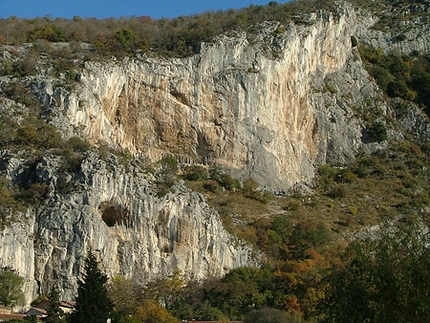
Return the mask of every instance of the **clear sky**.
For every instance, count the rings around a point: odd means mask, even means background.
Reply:
[[[29,18],[49,16],[53,18],[59,17],[66,18],[71,18],[76,15],[85,18],[94,17],[99,18],[141,16],[149,16],[153,18],[171,18],[183,15],[189,15],[201,13],[210,10],[222,10],[243,8],[252,5],[267,5],[271,0],[189,0],[185,1],[175,0],[0,0],[0,18],[7,18],[10,16],[16,16],[22,18]],[[285,0],[281,1],[277,3],[285,3]]]

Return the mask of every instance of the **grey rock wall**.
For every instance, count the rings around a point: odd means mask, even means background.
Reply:
[[[262,24],[260,34],[251,36],[241,32],[232,36],[221,36],[212,44],[202,44],[200,54],[184,59],[172,59],[154,58],[144,55],[121,61],[87,62],[82,72],[81,81],[72,92],[66,92],[61,88],[54,88],[48,79],[38,82],[39,95],[47,106],[53,106],[56,113],[52,121],[71,135],[76,128],[94,143],[106,143],[112,146],[130,150],[134,154],[157,160],[166,152],[175,154],[180,160],[195,163],[214,163],[227,167],[232,174],[241,178],[253,177],[263,186],[274,188],[287,188],[298,182],[311,183],[317,166],[326,162],[328,156],[338,164],[350,162],[362,145],[360,123],[330,122],[331,115],[352,114],[351,107],[337,104],[337,98],[328,96],[322,102],[320,92],[325,91],[325,78],[334,73],[344,73],[348,64],[355,56],[350,40],[357,28],[356,16],[351,6],[344,4],[334,13],[320,12],[307,16],[307,23],[282,26],[275,22]],[[355,68],[360,69],[361,83],[369,82],[362,65],[357,64]],[[327,105],[331,111],[327,114]]]
[[[318,166],[327,163],[341,167],[353,161],[358,152],[371,152],[385,147],[386,143],[369,143],[366,138],[364,117],[369,110],[383,122],[385,117],[397,118],[391,107],[398,103],[387,100],[367,73],[351,40],[354,35],[362,43],[380,47],[387,51],[391,49],[428,51],[428,33],[419,34],[411,27],[404,42],[395,42],[392,35],[372,28],[379,18],[369,11],[354,12],[351,5],[340,3],[338,8],[331,13],[321,11],[307,16],[299,23],[282,26],[275,22],[263,23],[257,35],[241,33],[219,36],[214,43],[202,43],[199,55],[182,59],[165,59],[142,54],[121,61],[85,62],[79,82],[70,85],[42,73],[30,80],[32,90],[38,97],[50,122],[67,138],[78,135],[97,145],[106,144],[114,148],[128,150],[137,158],[157,162],[165,153],[174,154],[181,163],[218,164],[240,178],[254,177],[266,189],[285,189],[299,182],[311,186]],[[258,257],[251,248],[225,231],[218,215],[199,194],[192,192],[178,182],[175,191],[161,198],[157,196],[154,176],[134,165],[128,170],[112,156],[105,162],[91,152],[84,158],[79,174],[73,177],[59,173],[61,158],[47,151],[36,165],[36,177],[50,188],[51,194],[40,206],[23,212],[20,221],[0,232],[0,259],[25,277],[25,291],[28,301],[58,283],[64,299],[72,299],[76,292],[78,277],[87,248],[95,250],[109,276],[120,274],[139,282],[145,282],[178,269],[197,278],[221,276],[233,268],[258,264]],[[416,107],[411,107],[406,115],[399,117],[401,129],[413,132],[415,137],[429,139],[429,122]],[[1,155],[2,175],[18,183],[25,177],[26,157],[2,151]],[[9,100],[1,100],[0,110],[18,116],[20,107]],[[390,138],[402,139],[402,131],[387,126]],[[420,23],[414,20],[409,25],[417,27]],[[8,77],[2,77],[0,84],[8,82]]]
[[[143,284],[153,279],[166,276],[177,269],[198,279],[224,276],[229,270],[242,266],[257,266],[259,257],[250,246],[238,240],[225,231],[218,214],[210,208],[202,196],[191,191],[179,182],[174,188],[174,192],[162,197],[157,196],[152,175],[144,172],[137,166],[126,171],[112,155],[108,164],[98,158],[96,153],[89,152],[83,161],[73,187],[59,189],[60,181],[58,175],[59,159],[47,152],[38,163],[36,174],[38,181],[48,184],[52,193],[39,207],[28,211],[20,221],[0,232],[0,258],[25,278],[25,291],[28,302],[41,293],[48,293],[53,285],[59,288],[64,299],[74,299],[77,288],[77,281],[82,270],[85,251],[91,248],[99,257],[103,270],[111,277],[119,274]],[[2,157],[7,164],[5,172],[11,178],[27,166],[15,158]]]

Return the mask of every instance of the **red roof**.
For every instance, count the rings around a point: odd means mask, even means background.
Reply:
[[[0,320],[9,320],[13,319],[18,320],[24,320],[25,315],[23,314],[0,314]]]

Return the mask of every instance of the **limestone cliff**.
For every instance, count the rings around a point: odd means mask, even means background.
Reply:
[[[328,98],[329,102],[321,102],[321,92],[327,92],[325,78],[334,73],[343,73],[357,54],[350,43],[358,22],[351,6],[344,5],[334,13],[320,12],[306,17],[306,23],[282,26],[274,22],[260,26],[261,32],[251,41],[245,33],[220,37],[212,44],[202,44],[200,54],[185,59],[171,59],[153,58],[143,55],[121,61],[97,62],[86,62],[81,74],[80,82],[72,92],[66,92],[61,88],[54,88],[49,81],[44,80],[39,83],[40,94],[47,105],[54,105],[56,111],[61,111],[60,125],[69,124],[70,129],[79,129],[94,143],[102,142],[129,150],[133,153],[157,160],[166,152],[175,154],[181,161],[191,163],[214,163],[228,167],[235,176],[255,178],[258,182],[271,188],[288,187],[297,182],[310,182],[314,176],[315,167],[328,161],[340,164],[350,162],[362,145],[360,124],[349,118],[353,113],[348,105],[339,103],[337,97]],[[361,89],[359,82],[369,84],[362,66],[356,63],[356,75],[349,79],[355,89]],[[359,103],[365,101],[363,94],[355,98]]]
[[[19,222],[3,230],[0,235],[0,259],[26,278],[25,291],[29,301],[40,293],[47,293],[52,286],[59,286],[64,299],[73,299],[77,288],[77,279],[82,268],[85,251],[92,247],[102,262],[103,270],[111,277],[120,274],[137,282],[143,283],[170,274],[176,269],[197,279],[223,276],[228,270],[242,266],[258,264],[258,258],[251,247],[239,241],[225,231],[217,213],[207,205],[202,196],[189,190],[179,183],[174,187],[174,192],[158,198],[153,176],[141,170],[138,165],[126,171],[112,154],[107,163],[98,158],[97,154],[89,152],[82,162],[79,173],[72,179],[65,179],[69,187],[65,188],[63,175],[59,167],[61,159],[48,153],[41,157],[36,166],[37,181],[48,184],[51,193],[40,206],[28,211]],[[23,181],[29,166],[17,157],[2,155],[4,171],[13,181]]]
[[[25,80],[42,105],[45,118],[68,138],[78,135],[94,144],[130,151],[137,160],[156,161],[166,154],[172,154],[183,164],[215,164],[225,167],[234,176],[243,179],[252,177],[268,189],[286,189],[299,182],[311,186],[318,166],[327,163],[340,166],[353,161],[357,153],[382,149],[387,143],[369,142],[366,137],[364,111],[377,111],[380,117],[392,116],[391,106],[366,71],[353,40],[376,44],[386,49],[394,46],[387,35],[371,29],[379,19],[368,11],[356,12],[349,4],[341,3],[333,12],[321,11],[301,17],[300,22],[283,25],[277,22],[268,22],[258,26],[259,33],[251,36],[243,32],[221,35],[212,43],[202,43],[199,54],[183,59],[164,59],[151,54],[139,54],[123,60],[87,61],[72,85],[42,73]],[[73,299],[86,248],[92,247],[101,259],[103,268],[111,276],[119,273],[142,283],[178,269],[199,278],[224,275],[230,269],[259,263],[252,248],[226,232],[217,213],[210,208],[202,196],[177,183],[173,192],[159,198],[156,193],[156,176],[142,170],[137,162],[123,166],[113,154],[105,160],[93,151],[87,152],[74,175],[61,174],[61,157],[48,150],[29,166],[29,155],[3,150],[0,156],[1,175],[14,183],[26,181],[29,174],[49,187],[49,193],[39,206],[21,212],[21,220],[0,231],[0,259],[25,277],[25,290],[28,302],[40,292],[46,293],[52,285],[59,285],[64,299]],[[417,108],[403,122],[404,129],[427,129],[426,136],[430,138],[429,123],[421,120]],[[396,49],[428,51],[427,35],[417,41],[397,42]],[[1,112],[9,110],[19,118],[20,106],[6,99],[0,102]],[[401,139],[403,134],[387,125],[389,138]],[[0,83],[12,82],[14,78],[2,77]]]

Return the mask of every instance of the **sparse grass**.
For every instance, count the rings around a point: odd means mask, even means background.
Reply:
[[[303,196],[299,191],[290,191],[285,197],[273,197],[268,204],[252,198],[241,190],[231,191],[224,189],[214,180],[185,181],[188,187],[205,195],[210,205],[214,207],[219,213],[227,230],[239,237],[257,246],[264,245],[262,231],[267,230],[267,225],[261,226],[262,222],[270,223],[274,217],[283,214],[293,223],[321,221],[331,232],[335,240],[342,237],[336,233],[358,230],[364,226],[376,224],[386,218],[396,219],[420,216],[426,219],[430,217],[425,211],[430,202],[430,198],[427,187],[430,183],[426,171],[430,166],[423,149],[417,145],[406,141],[399,144],[392,143],[392,148],[369,156],[364,156],[357,158],[356,162],[345,168],[338,168],[327,165],[321,166],[318,177],[318,185],[314,188],[315,194],[311,196]]]

